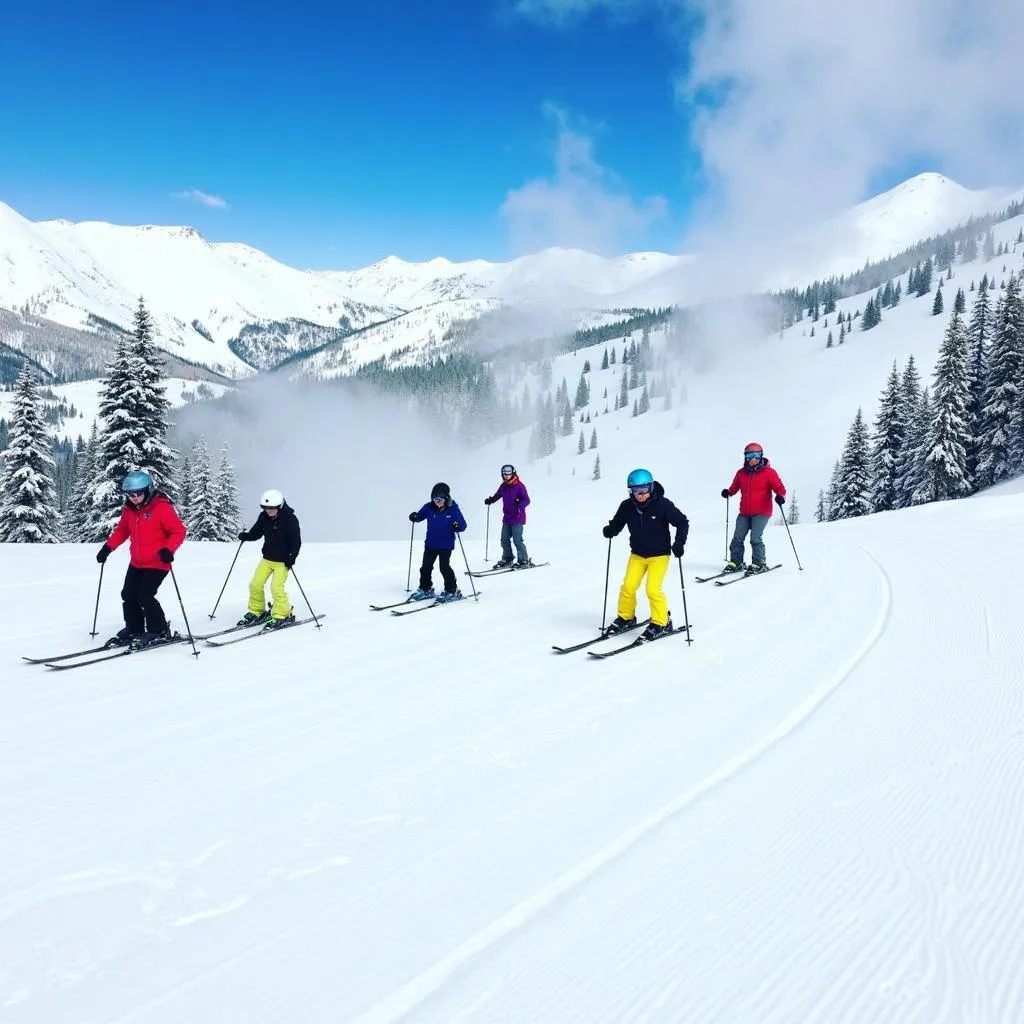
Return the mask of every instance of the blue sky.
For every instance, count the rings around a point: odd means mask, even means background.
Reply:
[[[706,222],[747,230],[752,221],[784,223],[858,200],[929,166],[976,187],[1015,174],[1020,148],[1012,97],[1020,94],[1013,30],[970,40],[956,74],[977,84],[956,102],[934,100],[954,72],[949,42],[919,30],[931,17],[930,0],[906,0],[895,15],[889,0],[861,0],[856,9],[791,0],[515,0],[381,0],[367,5],[178,0],[173,6],[112,1],[94,5],[56,3],[12,5],[4,14],[0,94],[17,99],[0,105],[0,199],[28,217],[192,224],[210,239],[245,241],[295,266],[349,268],[393,254],[406,258],[503,259],[546,244],[574,244],[606,252],[653,248],[677,252],[695,226]],[[976,127],[978,109],[990,111],[991,126]]]
[[[0,166],[0,198],[29,218],[101,219],[122,222],[191,223],[211,239],[244,240],[293,265],[357,267],[394,252],[405,258],[503,258],[514,253],[501,209],[508,193],[535,179],[552,177],[559,133],[576,129],[593,142],[593,158],[619,177],[603,187],[641,197],[663,196],[668,201],[656,224],[621,243],[672,248],[678,240],[695,169],[672,93],[679,48],[654,13],[622,23],[599,12],[563,29],[518,14],[503,0],[446,0],[442,3],[385,0],[361,6],[308,3],[291,12],[278,3],[210,4],[185,0],[176,4],[20,5],[6,13],[0,87],[20,100],[0,108],[0,135],[6,142]],[[225,200],[225,208],[177,197],[191,190]]]

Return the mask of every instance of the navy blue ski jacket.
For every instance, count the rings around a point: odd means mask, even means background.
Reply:
[[[435,550],[452,550],[455,546],[455,530],[464,531],[467,525],[459,506],[449,497],[440,509],[432,502],[425,503],[417,513],[417,521],[426,521],[427,525],[425,543],[425,547]]]

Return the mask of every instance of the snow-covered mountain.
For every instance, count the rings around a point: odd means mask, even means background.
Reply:
[[[686,295],[685,283],[700,268],[702,256],[641,252],[610,259],[579,250],[552,248],[507,262],[432,260],[415,264],[393,257],[354,271],[310,272],[289,267],[242,243],[210,243],[191,227],[126,227],[97,222],[31,222],[0,202],[0,308],[35,314],[61,324],[88,329],[111,324],[128,328],[140,294],[153,313],[159,344],[172,354],[233,378],[271,368],[292,356],[331,345],[343,350],[348,333],[391,323],[361,339],[358,360],[335,353],[330,359],[351,366],[401,350],[412,360],[436,350],[429,333],[439,320],[462,318],[471,302],[483,310],[502,304],[530,303],[571,312],[581,320],[607,308],[670,306]],[[782,248],[790,254],[762,284],[800,284],[878,260],[978,215],[1000,209],[1024,192],[1005,189],[969,190],[939,174],[922,174],[797,236]],[[395,318],[426,306],[434,312],[399,323]],[[448,311],[439,308],[445,302],[457,303]]]

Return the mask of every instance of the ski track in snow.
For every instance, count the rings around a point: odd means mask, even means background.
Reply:
[[[732,588],[687,587],[695,644],[676,638],[604,663],[546,649],[594,627],[571,615],[573,551],[559,552],[568,569],[529,586],[525,577],[492,583],[481,603],[402,621],[354,607],[389,593],[383,575],[354,565],[346,583],[353,610],[325,601],[332,623],[191,660],[173,651],[58,676],[20,665],[0,733],[0,936],[0,1000],[13,1024],[89,1019],[152,1024],[215,1019],[391,1022],[528,1020],[540,1024],[636,1024],[674,1020],[763,1024],[940,1024],[971,1020],[1015,1024],[1024,1018],[1024,887],[1020,879],[1024,654],[1012,602],[993,602],[987,577],[914,557],[927,516],[798,533],[806,572],[798,573],[777,530],[771,546],[785,570]],[[72,583],[54,574],[53,584],[19,596],[27,622]],[[975,529],[972,559],[991,564],[1012,533]],[[993,668],[977,680],[961,677],[981,657]],[[310,570],[309,593],[330,594],[325,578]]]

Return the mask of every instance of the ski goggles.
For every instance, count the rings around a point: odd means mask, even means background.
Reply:
[[[638,485],[633,485],[629,487],[630,493],[634,495],[647,494],[651,493],[652,489],[652,484],[640,484]]]
[[[262,505],[260,506],[264,511],[268,511],[272,510],[275,511],[279,511],[281,506],[267,505]]]
[[[763,452],[749,451],[744,452],[744,459],[748,461],[753,460],[760,460],[763,456]]]
[[[501,468],[501,476],[510,476],[514,475],[514,468],[510,465],[506,465]]]

